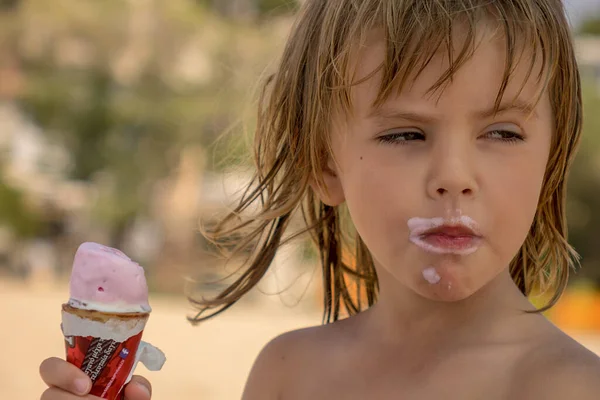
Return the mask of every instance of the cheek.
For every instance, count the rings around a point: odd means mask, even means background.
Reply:
[[[529,231],[536,212],[543,178],[543,169],[530,166],[528,170],[515,168],[510,175],[492,185],[494,189],[490,191],[486,203],[492,206],[487,208],[488,212],[492,211],[492,222],[497,250],[507,262],[512,259],[521,246]]]
[[[419,192],[416,174],[403,174],[404,169],[399,163],[386,165],[379,160],[363,155],[362,161],[359,156],[354,168],[349,169],[345,175],[343,184],[348,208],[356,229],[373,253],[381,256],[385,249],[385,243],[397,243],[408,237],[407,219],[416,211],[420,209],[419,204],[422,200],[422,196]]]
[[[395,192],[398,188],[392,174],[384,169],[379,168],[371,163],[363,155],[363,160],[357,161],[357,167],[348,171],[343,184],[346,198],[346,202],[356,225],[366,225],[372,226],[379,223],[382,214],[390,213],[392,209],[398,206],[395,196]]]

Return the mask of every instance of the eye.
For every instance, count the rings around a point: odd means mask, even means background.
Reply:
[[[509,143],[515,143],[525,141],[524,136],[518,133],[506,130],[497,129],[487,132],[487,136],[492,140]]]
[[[421,141],[425,140],[425,135],[417,131],[408,131],[406,132],[398,132],[381,136],[377,138],[377,141],[383,144],[387,144],[406,145],[408,142],[420,140]]]

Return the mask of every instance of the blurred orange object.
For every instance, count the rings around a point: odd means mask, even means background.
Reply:
[[[566,330],[589,331],[596,331],[600,332],[600,292],[590,289],[578,289],[567,290],[563,295],[560,301],[550,310],[548,314],[551,320],[559,327]]]

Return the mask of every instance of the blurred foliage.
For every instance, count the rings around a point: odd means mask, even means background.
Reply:
[[[214,9],[226,15],[231,16],[232,10],[241,9],[239,8],[245,9],[250,15],[255,13],[261,18],[279,15],[289,14],[297,10],[299,6],[299,2],[296,0],[195,0],[196,3],[208,9]],[[240,7],[240,5],[244,5],[246,7]]]
[[[40,232],[41,226],[41,222],[40,218],[27,204],[22,193],[16,189],[8,185],[4,182],[0,181],[0,225],[11,228],[12,232],[19,238],[33,237]]]
[[[69,174],[71,179],[95,182],[101,188],[96,210],[96,220],[110,227],[117,237],[136,215],[146,213],[154,184],[173,170],[183,147],[199,144],[210,150],[211,160],[243,161],[246,154],[243,140],[239,140],[239,129],[221,141],[215,141],[222,133],[244,118],[243,112],[250,96],[250,84],[276,53],[273,49],[279,44],[271,26],[240,24],[217,14],[210,8],[197,7],[192,1],[147,2],[142,6],[123,0],[89,1],[59,0],[51,6],[43,0],[30,0],[21,8],[18,29],[19,55],[25,75],[25,89],[19,100],[20,107],[54,140],[62,144],[73,157]],[[262,2],[258,4],[263,12],[270,12],[291,2]],[[219,162],[209,164],[209,168],[220,169],[228,166]]]
[[[290,0],[258,0],[258,9],[261,15],[270,15],[282,13],[288,13],[296,11],[298,9],[299,5],[298,1]]]
[[[592,35],[596,35],[600,36],[600,17],[594,17],[596,18],[591,18],[587,19],[582,23],[580,29],[579,27],[579,31],[581,34]]]
[[[568,202],[569,240],[582,257],[582,269],[576,273],[576,277],[588,279],[595,282],[600,286],[600,248],[598,244],[600,221],[600,114],[596,111],[600,110],[600,93],[598,89],[598,84],[589,81],[584,84],[583,94],[585,115],[582,141],[579,152],[572,166],[569,182]]]
[[[15,9],[19,4],[22,0],[0,0],[0,11],[11,11]]]

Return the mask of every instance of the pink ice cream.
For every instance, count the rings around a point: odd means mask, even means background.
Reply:
[[[128,313],[133,312],[150,312],[151,308],[148,302],[148,289],[143,267],[133,261],[119,250],[91,242],[81,244],[75,255],[70,284],[70,297],[69,304],[73,307],[104,312]]]

